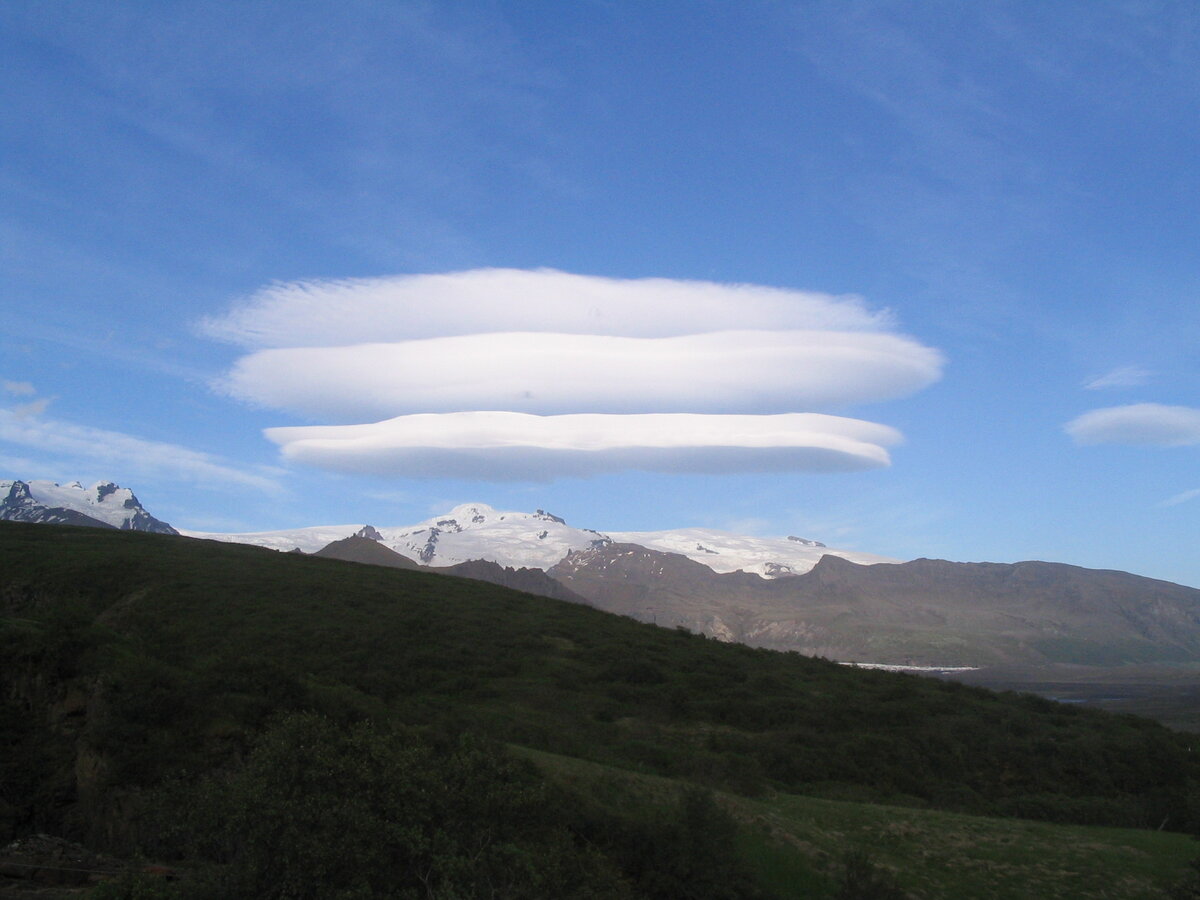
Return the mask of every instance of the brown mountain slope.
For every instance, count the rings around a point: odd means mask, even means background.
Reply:
[[[359,535],[353,535],[344,539],[335,541],[316,551],[311,555],[361,563],[407,569],[423,569],[419,563],[387,547],[375,540]]]
[[[1109,665],[1136,662],[1200,660],[1200,590],[1114,571],[1091,570],[1054,563],[976,564],[923,559],[901,564],[859,565],[827,555],[808,574],[771,581],[740,573],[720,575],[682,556],[651,551],[635,545],[615,544],[572,553],[550,571],[553,576],[598,607],[667,626],[680,625],[721,639],[845,660],[916,665],[982,665],[1055,662]]]

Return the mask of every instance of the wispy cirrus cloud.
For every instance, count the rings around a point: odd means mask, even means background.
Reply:
[[[1135,365],[1118,367],[1100,376],[1088,380],[1082,385],[1087,390],[1099,390],[1113,388],[1121,388],[1141,386],[1149,383],[1153,375],[1151,371],[1143,367]]]
[[[270,475],[238,468],[217,457],[174,444],[152,441],[123,433],[41,417],[19,409],[0,409],[0,442],[35,448],[42,453],[62,455],[65,464],[73,466],[114,465],[150,476],[176,478],[203,486],[247,488],[272,496],[281,496],[285,491],[279,481]]]
[[[1161,502],[1158,506],[1166,507],[1178,505],[1195,499],[1200,498],[1200,489],[1192,489],[1175,495]]]
[[[29,382],[19,382],[4,380],[3,387],[6,392],[15,396],[34,396],[37,392],[33,384]]]
[[[653,279],[619,280],[544,270],[488,269],[441,275],[272,285],[222,316],[201,323],[204,332],[248,349],[217,387],[241,400],[338,424],[266,430],[290,460],[347,471],[535,480],[630,468],[663,471],[847,470],[889,464],[887,449],[900,435],[885,426],[813,412],[891,399],[918,391],[941,377],[942,354],[899,332],[890,312],[870,310],[861,299],[751,285]]]
[[[1104,443],[1170,447],[1200,444],[1200,408],[1144,403],[1098,409],[1085,413],[1065,425],[1066,432],[1079,444],[1100,444]]]

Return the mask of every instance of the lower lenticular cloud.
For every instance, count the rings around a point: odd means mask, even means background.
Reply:
[[[1200,444],[1200,409],[1188,407],[1147,403],[1092,410],[1067,423],[1065,429],[1078,444],[1112,443],[1116,444],[1162,446],[1170,447]]]
[[[202,323],[206,333],[248,348],[217,387],[246,402],[334,424],[267,429],[286,459],[339,470],[404,475],[537,479],[628,469],[706,472],[785,470],[835,471],[889,465],[886,448],[901,438],[889,427],[817,412],[908,396],[939,379],[943,362],[940,353],[897,331],[890,313],[869,310],[860,299],[759,286],[656,279],[624,280],[539,271],[488,269],[453,274],[273,285],[225,315]]]
[[[510,411],[407,415],[369,425],[286,427],[266,429],[266,437],[279,444],[286,459],[343,471],[376,474],[436,475],[484,480],[544,480],[557,475],[588,475],[623,469],[675,472],[772,471],[787,470],[850,471],[888,466],[889,456],[884,446],[900,443],[901,435],[893,429],[866,421],[817,414],[749,415],[644,414],[619,416],[587,414],[542,417]]]

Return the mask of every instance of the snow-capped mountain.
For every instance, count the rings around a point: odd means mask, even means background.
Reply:
[[[539,509],[532,513],[498,511],[484,504],[463,504],[446,513],[409,527],[380,529],[383,541],[393,549],[426,565],[447,566],[474,559],[490,560],[504,566],[548,569],[572,550],[607,542],[608,537],[595,531],[571,527],[558,517]]]
[[[131,490],[107,481],[98,482],[87,488],[77,481],[64,486],[52,481],[35,480],[27,482],[16,480],[0,480],[0,520],[41,523],[81,525],[169,534],[177,534],[176,530],[146,511]]]
[[[297,549],[310,553],[353,534],[370,537],[401,554],[428,566],[448,566],[480,558],[508,567],[550,569],[570,553],[616,541],[637,544],[657,550],[682,554],[722,574],[741,569],[768,578],[805,573],[824,555],[830,554],[861,563],[894,562],[886,557],[828,548],[818,542],[797,538],[758,538],[705,529],[609,533],[570,526],[562,519],[541,509],[532,513],[497,510],[485,504],[462,504],[446,513],[409,526],[375,528],[361,524],[322,526],[290,530],[239,534],[182,532],[194,537],[253,544],[286,551]]]

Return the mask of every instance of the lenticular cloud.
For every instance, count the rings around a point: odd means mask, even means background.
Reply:
[[[900,434],[885,426],[828,414],[830,410],[912,394],[940,378],[941,354],[896,331],[890,314],[869,310],[859,299],[765,287],[656,279],[618,280],[557,272],[489,269],[442,275],[272,285],[224,316],[203,322],[204,332],[247,348],[219,386],[241,400],[332,424],[267,429],[286,459],[347,471],[482,478],[536,479],[628,469],[701,472],[858,469],[885,466]]]
[[[1200,409],[1151,403],[1136,404],[1092,410],[1067,423],[1065,429],[1078,444],[1099,444],[1103,443],[1173,447],[1200,444]]]

